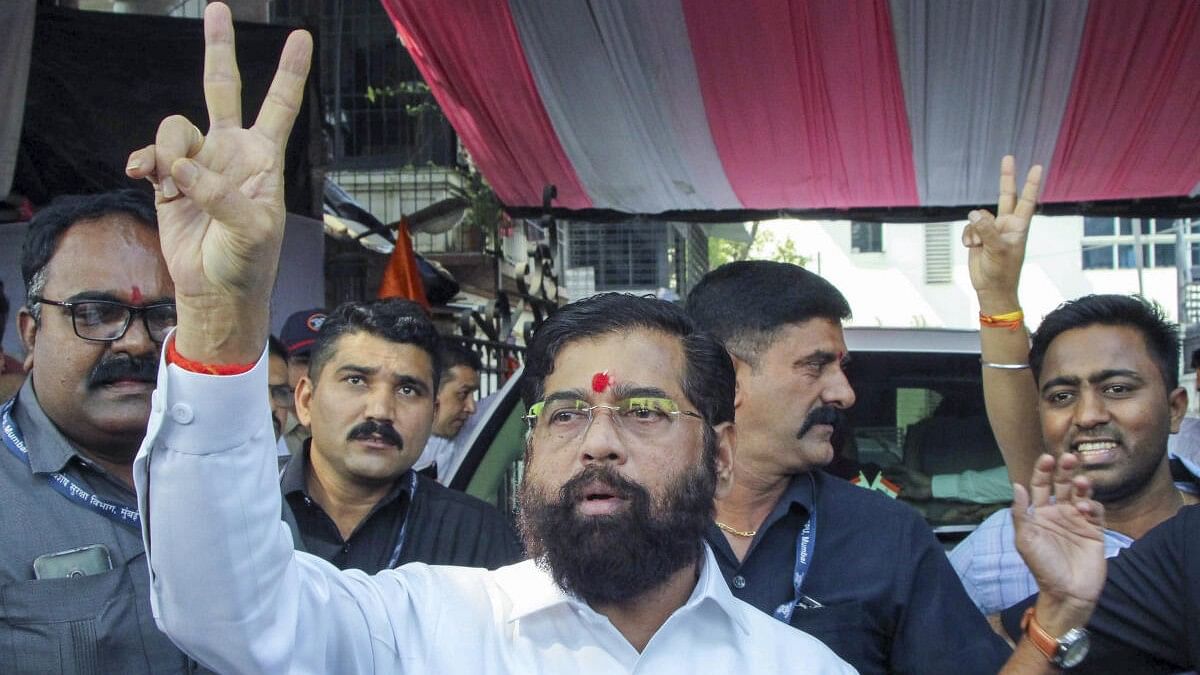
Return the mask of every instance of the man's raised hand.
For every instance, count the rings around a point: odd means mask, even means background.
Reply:
[[[1023,485],[1014,485],[1013,517],[1017,548],[1037,581],[1039,590],[1038,621],[1053,635],[1061,635],[1071,628],[1083,626],[1097,600],[1105,580],[1106,562],[1104,555],[1104,507],[1092,499],[1090,481],[1075,473],[1080,463],[1077,456],[1067,453],[1056,459],[1046,454],[1038,458],[1028,492]]]
[[[182,116],[168,117],[160,124],[154,144],[131,153],[126,170],[129,177],[150,179],[155,186],[160,236],[167,265],[175,285],[179,319],[175,346],[184,357],[208,363],[248,363],[260,356],[268,330],[268,306],[277,267],[284,226],[284,150],[301,103],[312,52],[312,37],[305,31],[294,31],[287,40],[277,71],[253,127],[242,128],[241,85],[235,54],[232,18],[228,7],[216,2],[207,6],[204,18],[205,51],[204,90],[210,126],[207,135]]]
[[[983,301],[988,296],[1015,301],[1021,267],[1023,263],[1030,222],[1035,210],[1042,177],[1042,167],[1036,164],[1029,171],[1019,199],[1016,190],[1015,159],[1010,154],[1002,159],[999,198],[995,215],[985,210],[972,211],[968,217],[969,221],[962,234],[962,244],[968,248],[968,265],[972,284]]]

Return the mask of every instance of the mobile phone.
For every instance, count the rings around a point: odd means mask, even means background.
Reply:
[[[72,578],[99,574],[113,569],[109,548],[102,544],[91,545],[43,555],[36,558],[33,562],[34,575],[36,579]]]

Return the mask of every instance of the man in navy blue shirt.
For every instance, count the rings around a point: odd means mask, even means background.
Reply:
[[[847,357],[841,322],[851,314],[846,300],[830,283],[798,266],[762,261],[730,263],[709,273],[691,293],[686,306],[699,327],[721,339],[733,357],[737,373],[736,420],[738,439],[733,490],[717,503],[717,516],[706,537],[735,596],[818,638],[862,673],[996,673],[1010,652],[969,599],[937,540],[916,510],[818,471],[833,459],[831,439],[841,412],[856,400],[844,371]]]

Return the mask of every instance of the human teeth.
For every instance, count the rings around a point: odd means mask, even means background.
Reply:
[[[1078,452],[1093,452],[1107,450],[1116,447],[1116,443],[1109,441],[1102,441],[1098,442],[1086,442],[1078,444],[1076,448]]]

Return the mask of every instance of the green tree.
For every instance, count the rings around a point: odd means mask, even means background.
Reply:
[[[795,242],[788,236],[788,231],[782,223],[764,223],[754,222],[751,228],[751,241],[746,243],[710,237],[708,241],[710,270],[728,262],[747,259],[766,260],[789,263],[804,266],[809,259],[797,251]]]

